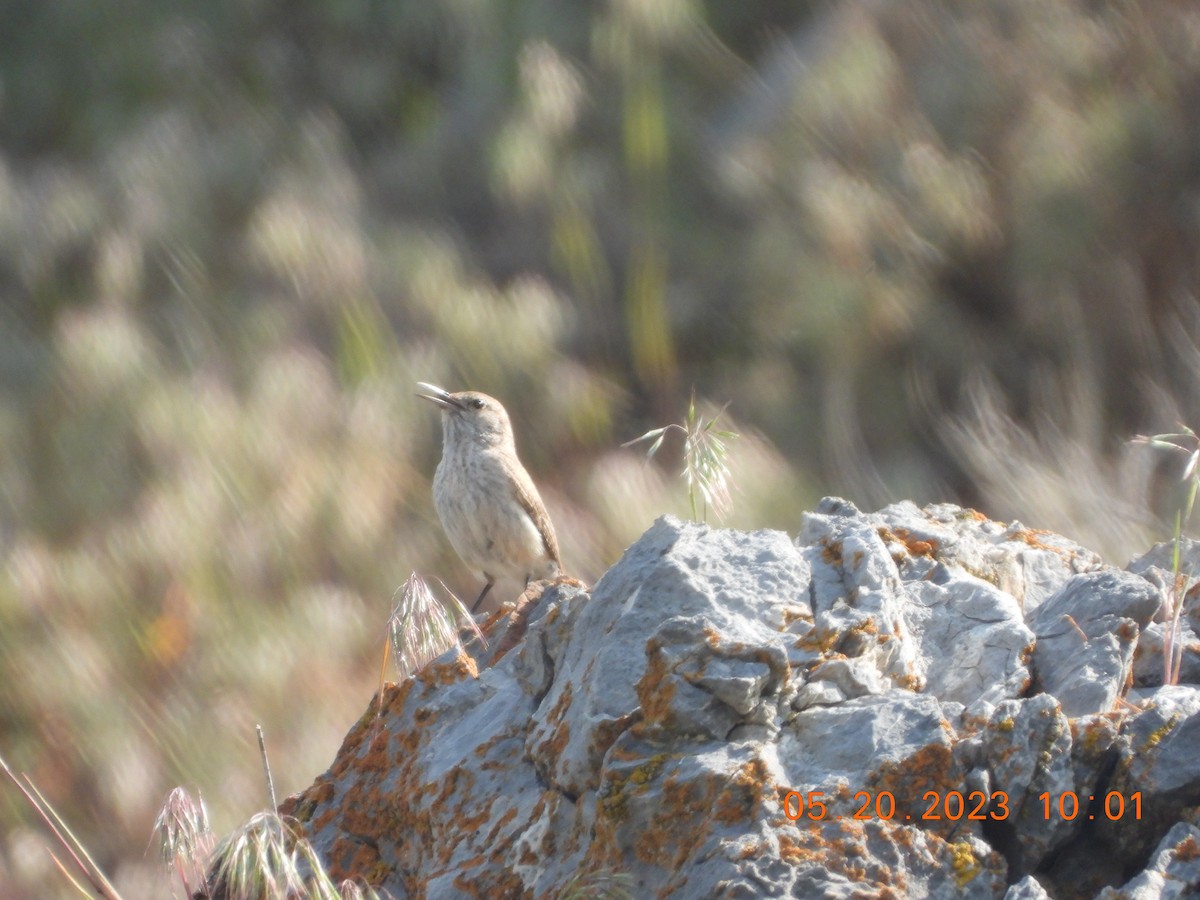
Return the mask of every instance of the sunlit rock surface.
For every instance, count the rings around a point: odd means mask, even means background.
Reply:
[[[1189,684],[1164,688],[1138,650],[1142,634],[1163,618],[1162,551],[1121,572],[1064,537],[991,521],[960,507],[898,504],[870,515],[832,498],[804,517],[795,539],[779,531],[736,532],[662,518],[589,591],[554,585],[520,611],[492,618],[490,649],[448,654],[370,703],[326,773],[280,810],[296,819],[336,878],[356,877],[398,897],[545,897],[617,884],[635,897],[1006,897],[1181,896],[1200,890],[1196,820],[1200,791],[1200,690]],[[1197,670],[1191,599],[1184,618],[1185,672]]]

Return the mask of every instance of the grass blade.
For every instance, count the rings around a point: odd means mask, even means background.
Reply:
[[[21,792],[53,834],[56,840],[69,855],[77,868],[92,886],[93,890],[106,900],[120,900],[120,895],[108,880],[82,844],[76,837],[65,822],[28,776],[19,777],[13,772],[1,755],[0,766],[6,776]],[[61,868],[62,864],[50,853]]]

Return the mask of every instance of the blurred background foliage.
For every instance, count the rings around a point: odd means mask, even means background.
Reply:
[[[136,897],[163,894],[145,845],[158,804],[175,784],[201,788],[221,833],[266,804],[253,728],[263,723],[280,792],[299,790],[324,768],[375,688],[392,594],[414,568],[471,597],[479,585],[453,556],[433,516],[428,488],[441,440],[435,411],[412,396],[416,379],[488,391],[505,401],[556,522],[568,568],[591,581],[661,512],[686,513],[686,490],[674,471],[619,443],[683,415],[692,388],[744,436],[733,448],[737,526],[792,528],[821,494],[841,494],[870,509],[899,498],[970,503],[991,516],[1062,531],[1120,562],[1168,532],[1173,473],[1127,438],[1197,420],[1200,355],[1200,8],[1188,3],[1063,0],[835,0],[733,4],[687,0],[438,0],[14,2],[0,11],[0,753],[44,788],[117,882]],[[0,791],[0,882],[9,896],[43,897],[59,888],[37,827],[8,791]]]

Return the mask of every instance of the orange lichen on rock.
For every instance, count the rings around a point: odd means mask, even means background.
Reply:
[[[834,628],[823,628],[818,626],[811,629],[797,639],[794,644],[796,649],[819,653],[827,653],[833,650],[842,637],[842,632]]]
[[[367,883],[379,884],[390,872],[390,868],[382,864],[376,847],[351,837],[338,836],[331,847],[328,868],[328,873],[335,882],[354,878],[367,879],[367,873],[373,873],[374,880]]]
[[[427,665],[416,674],[415,678],[422,683],[427,685],[442,684],[451,684],[465,679],[478,677],[478,667],[474,659],[462,649],[460,644],[459,651],[452,661],[441,664],[434,662]]]
[[[637,765],[608,771],[605,785],[598,798],[598,807],[608,819],[617,822],[624,820],[627,812],[627,802],[631,793],[638,794],[644,793],[647,785],[654,781],[670,758],[667,754],[658,754],[648,757],[633,754],[626,759],[643,759],[644,761]]]
[[[302,823],[307,823],[312,817],[317,808],[329,802],[336,792],[333,783],[325,778],[321,778],[308,788],[300,793],[286,798],[279,805],[278,811],[281,815],[291,817]]]
[[[415,679],[410,678],[398,683],[388,683],[383,690],[383,699],[379,706],[381,716],[386,718],[389,714],[397,714],[407,701],[409,695],[417,683]]]
[[[445,775],[438,786],[434,800],[435,805],[443,806],[452,802],[456,797],[471,798],[477,780],[472,772],[461,766],[453,766]]]
[[[571,736],[569,718],[566,714],[572,703],[573,695],[573,685],[568,682],[564,686],[546,719],[554,725],[549,737],[538,744],[538,752],[557,757],[567,745]]]
[[[893,541],[904,546],[910,556],[934,558],[939,548],[937,542],[933,540],[925,540],[917,537],[908,529],[898,527],[894,529],[882,528],[878,529],[879,536],[887,543]]]
[[[827,564],[836,568],[840,568],[843,563],[843,549],[841,541],[827,541],[823,540],[821,543],[821,559]]]
[[[922,821],[922,814],[926,807],[921,805],[927,791],[942,796],[961,785],[961,773],[954,761],[951,746],[931,743],[897,762],[885,762],[878,765],[875,775],[866,786],[874,797],[882,791],[889,791],[894,797],[898,813],[902,810],[916,822]],[[931,820],[924,822],[931,830],[940,831],[955,830],[960,823],[949,820]]]
[[[803,605],[798,604],[784,607],[782,611],[782,627],[786,628],[796,621],[813,622],[813,616],[811,611],[807,605]]]
[[[1184,862],[1188,862],[1200,858],[1200,845],[1194,837],[1189,835],[1172,850],[1172,854],[1177,861]]]
[[[673,775],[666,778],[661,785],[662,803],[656,807],[647,825],[639,834],[633,850],[637,858],[643,862],[667,868],[677,868],[707,836],[711,827],[709,819],[717,788],[711,779],[685,780]]]
[[[778,841],[779,853],[781,859],[792,865],[798,865],[812,859],[816,856],[806,842],[795,839],[790,832],[779,833]]]
[[[511,806],[495,820],[485,839],[485,843],[490,846],[497,846],[497,838],[501,831],[516,819],[518,812],[516,806]],[[472,829],[472,824],[468,821],[463,823],[465,828]],[[484,819],[490,818],[490,808],[489,815]]]
[[[503,870],[486,870],[494,876],[485,880],[477,876],[469,876],[467,872],[455,877],[453,884],[460,891],[464,897],[479,898],[483,900],[500,897],[522,898],[532,896],[517,875]]]
[[[314,833],[323,830],[340,817],[341,811],[337,804],[329,804],[318,814],[312,817],[311,822],[311,829]]]
[[[747,821],[757,816],[761,808],[763,798],[771,793],[773,784],[768,768],[761,758],[755,757],[738,767],[735,773],[727,782],[724,788],[718,796],[713,816],[723,824],[730,825]]]
[[[668,669],[666,656],[659,647],[648,648],[648,657],[646,667],[635,688],[642,712],[643,723],[662,724],[669,718],[675,693],[675,687]]]

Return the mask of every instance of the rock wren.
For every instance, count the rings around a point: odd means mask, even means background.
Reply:
[[[442,411],[443,453],[433,480],[434,503],[442,526],[458,555],[470,567],[482,573],[486,583],[471,609],[475,612],[499,576],[511,576],[529,580],[558,577],[562,568],[554,529],[534,483],[517,456],[512,428],[507,412],[496,399],[478,392],[451,393],[431,384],[419,382],[420,396],[437,404]]]

